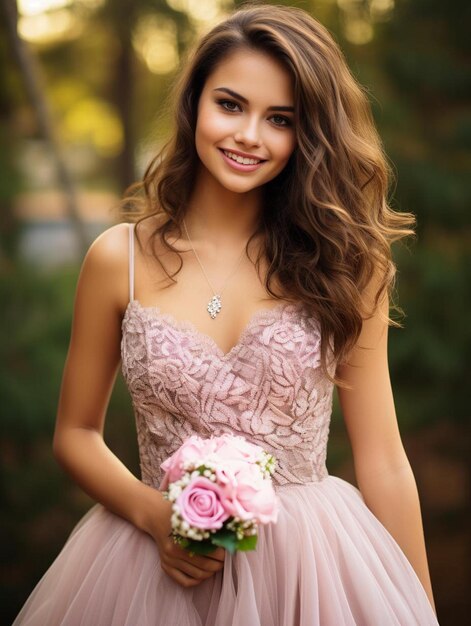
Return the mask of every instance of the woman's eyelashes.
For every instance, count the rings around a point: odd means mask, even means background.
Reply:
[[[236,106],[240,108],[240,105],[238,103],[232,100],[222,99],[216,101],[219,106],[224,110],[228,112],[237,112]],[[279,127],[288,126],[292,126],[292,121],[290,118],[277,114],[273,114],[270,119],[278,119],[279,121],[273,123]]]

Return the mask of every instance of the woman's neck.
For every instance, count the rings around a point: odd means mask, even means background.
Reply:
[[[255,231],[259,223],[262,207],[262,198],[261,189],[254,189],[246,193],[236,193],[222,186],[212,176],[201,173],[198,177],[185,214],[185,221],[192,243],[211,247],[215,250],[224,248],[239,247],[245,243]],[[182,234],[186,236],[184,228]]]

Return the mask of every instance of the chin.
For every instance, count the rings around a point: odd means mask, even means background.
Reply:
[[[255,184],[249,184],[245,181],[238,182],[222,181],[220,179],[219,184],[227,190],[232,192],[241,194],[250,192],[257,188],[262,186],[264,184],[263,182]]]

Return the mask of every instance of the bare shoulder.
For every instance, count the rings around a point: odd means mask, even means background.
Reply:
[[[86,283],[91,296],[96,295],[98,300],[105,294],[109,301],[116,309],[118,313],[122,313],[127,305],[129,297],[128,272],[129,254],[128,255],[129,229],[130,225],[126,223],[119,223],[108,228],[95,238],[89,247],[85,256],[80,273],[79,282]]]
[[[129,230],[130,224],[126,223],[119,223],[108,228],[95,238],[88,250],[87,255],[92,257],[95,262],[109,264],[114,264],[122,262],[124,254],[128,249],[127,245],[129,236]]]
[[[131,224],[123,222],[112,226],[103,231],[91,244],[85,256],[80,276],[90,285],[90,297],[100,299],[105,297],[121,318],[129,302],[129,237]],[[157,216],[150,216],[136,224],[134,240],[135,275],[140,275],[144,266],[149,265],[153,272],[154,277],[160,274],[158,265],[155,261],[155,255],[164,256],[165,251],[160,244],[158,237],[151,242],[151,237],[160,222]]]

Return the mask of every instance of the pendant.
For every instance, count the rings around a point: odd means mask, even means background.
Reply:
[[[219,295],[214,295],[211,299],[208,304],[207,309],[212,319],[216,319],[215,318],[220,311],[222,306],[221,300],[221,296]]]

